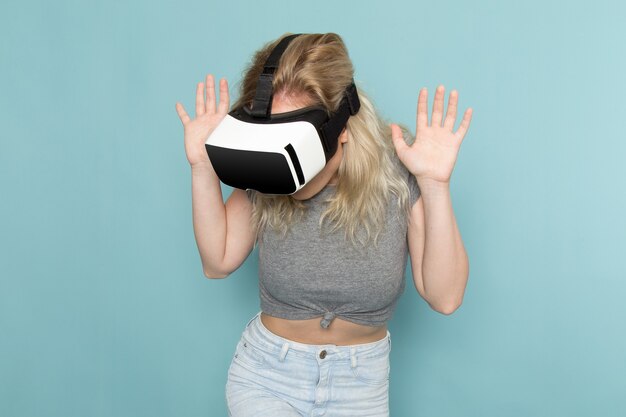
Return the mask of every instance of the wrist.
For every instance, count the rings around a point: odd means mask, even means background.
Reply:
[[[422,192],[428,192],[432,191],[437,192],[448,192],[450,188],[450,184],[449,181],[442,181],[436,180],[429,178],[424,178],[416,177],[417,182],[419,187]]]
[[[210,162],[206,161],[208,162],[195,163],[190,165],[191,169],[192,175],[199,174],[197,175],[208,176],[206,175],[218,177],[214,170]]]

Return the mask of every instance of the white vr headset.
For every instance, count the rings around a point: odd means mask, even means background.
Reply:
[[[345,126],[349,117],[357,113],[360,107],[360,103],[354,80],[346,90],[343,99],[337,111],[328,116],[327,110],[320,106],[312,106],[284,113],[271,114],[273,74],[278,65],[280,57],[290,42],[301,33],[285,37],[272,51],[265,63],[263,72],[259,78],[252,107],[244,105],[229,112],[206,140],[205,145],[211,163],[220,180],[229,186],[241,189],[252,189],[265,194],[293,194],[303,187],[320,172],[336,152],[338,144],[338,138]]]

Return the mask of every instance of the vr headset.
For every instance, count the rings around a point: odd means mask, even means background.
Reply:
[[[263,72],[259,78],[252,106],[244,105],[229,112],[206,140],[205,145],[211,163],[220,180],[231,187],[247,190],[252,189],[265,194],[289,195],[298,191],[320,172],[337,151],[338,139],[350,116],[358,112],[360,105],[354,80],[347,88],[338,110],[328,116],[327,110],[320,106],[312,106],[288,112],[270,114],[273,94],[272,79],[280,58],[291,41],[302,34],[295,34],[284,37],[272,51],[264,64]]]

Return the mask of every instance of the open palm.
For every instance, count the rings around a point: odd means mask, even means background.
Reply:
[[[220,84],[219,103],[216,107],[216,98],[214,82],[214,77],[211,73],[206,75],[206,84],[202,82],[198,83],[196,89],[196,117],[193,119],[189,116],[180,101],[176,103],[176,110],[183,125],[184,129],[184,133],[185,149],[188,161],[192,167],[198,165],[210,163],[207,152],[205,148],[205,142],[212,132],[227,114],[229,107],[229,99],[228,84],[225,78],[220,79]],[[205,89],[206,91],[206,101],[205,98]]]
[[[448,183],[450,179],[457,157],[460,146],[469,126],[472,114],[472,109],[468,107],[456,132],[453,131],[456,119],[457,110],[458,94],[457,90],[452,90],[449,96],[448,105],[445,119],[442,123],[444,100],[444,88],[441,84],[437,89],[434,98],[431,125],[428,124],[427,89],[423,88],[419,92],[417,111],[416,138],[412,145],[407,145],[398,126],[394,124],[391,125],[393,142],[399,158],[409,171],[419,180],[431,180],[443,183]]]

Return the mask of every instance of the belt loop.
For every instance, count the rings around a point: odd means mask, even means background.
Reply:
[[[351,367],[353,368],[357,366],[356,350],[356,348],[351,346],[350,351]]]
[[[287,353],[289,348],[289,344],[288,342],[284,342],[284,343],[281,350],[279,358],[280,361],[283,362]]]

